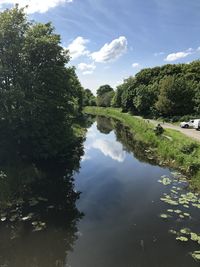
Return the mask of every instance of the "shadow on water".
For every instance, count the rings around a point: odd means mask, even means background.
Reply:
[[[29,160],[22,160],[13,148],[13,152],[10,145],[6,150],[6,143],[0,145],[5,149],[0,151],[0,221],[0,266],[9,267],[58,267],[65,266],[68,252],[73,249],[73,245],[78,236],[77,224],[84,215],[76,208],[76,201],[79,199],[80,193],[75,191],[73,175],[79,170],[79,165],[80,159],[83,154],[83,140],[79,138],[70,153],[70,158],[55,158],[51,160],[36,162]]]

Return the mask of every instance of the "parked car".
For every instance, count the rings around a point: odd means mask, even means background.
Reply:
[[[195,119],[193,124],[194,126],[193,125],[194,129],[199,130],[200,130],[200,119]]]
[[[194,126],[194,121],[196,120],[191,120],[187,122],[181,122],[180,125],[181,128],[193,128]]]

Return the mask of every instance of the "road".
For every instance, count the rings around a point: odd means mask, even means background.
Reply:
[[[164,123],[154,120],[147,120],[150,122],[156,125],[159,123],[160,123],[163,128],[166,128],[176,130],[191,138],[196,139],[194,140],[200,141],[200,131],[198,131],[194,129],[188,129],[182,128],[179,126],[174,125],[169,123]],[[146,118],[145,120],[147,121]]]

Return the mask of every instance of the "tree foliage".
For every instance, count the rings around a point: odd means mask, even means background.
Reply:
[[[137,73],[135,77],[130,77],[124,81],[124,83],[118,86],[112,102],[113,107],[121,107],[123,111],[127,112],[128,111],[135,113],[133,114],[156,116],[177,116],[192,114],[196,112],[200,113],[200,61],[195,61],[189,64],[181,64],[171,65],[169,64],[159,67],[144,69]]]
[[[189,82],[185,79],[182,77],[178,78],[175,76],[166,76],[165,78],[161,80],[160,85],[160,94],[156,103],[156,107],[158,111],[162,114],[166,116],[172,116],[189,114],[193,112],[194,110],[194,101],[193,103],[194,96],[194,92],[192,91],[192,87],[191,82]]]
[[[102,87],[101,85],[97,91],[97,105],[103,107],[107,107],[111,106],[111,102],[114,95],[114,91],[113,88],[112,88],[108,85],[102,85]]]
[[[61,45],[61,40],[59,35],[54,32],[53,26],[49,23],[44,24],[38,23],[31,23],[28,21],[24,10],[17,7],[0,13],[0,113],[1,123],[8,131],[12,132],[15,139],[23,151],[31,151],[32,157],[54,157],[59,153],[63,153],[73,142],[73,121],[80,115],[82,108],[83,94],[83,90],[73,68],[67,68],[66,65],[69,61],[68,51],[65,51]]]
[[[83,93],[83,106],[96,106],[96,99],[94,95],[93,94],[90,89],[85,89]]]

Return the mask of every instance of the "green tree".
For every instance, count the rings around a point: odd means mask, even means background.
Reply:
[[[68,99],[72,99],[70,101],[70,113],[73,114],[73,117],[76,118],[83,114],[82,113],[84,98],[84,90],[79,80],[74,67],[68,67],[67,69],[66,67],[67,79],[67,80],[65,85],[67,89],[66,96],[66,101],[68,101]]]
[[[194,82],[200,83],[200,74],[199,76],[200,70],[200,60],[196,60],[198,61],[194,61],[189,64],[184,64],[183,73],[185,78],[189,79],[187,80],[192,80]]]
[[[108,85],[103,85],[102,87],[101,85],[97,91],[97,104],[98,106],[107,107],[111,106],[111,102],[114,95],[114,91],[113,88],[112,88]]]
[[[8,123],[12,124],[16,117],[21,114],[21,104],[24,99],[24,92],[22,91],[22,87],[24,83],[24,71],[23,50],[25,39],[25,33],[29,26],[22,8],[20,11],[16,5],[16,8],[9,10],[0,13],[0,113],[1,119],[5,120]]]
[[[136,112],[135,106],[133,104],[133,98],[135,97],[136,93],[136,79],[134,77],[130,77],[127,79],[125,79],[123,84],[122,85],[123,91],[121,95],[121,105],[123,112],[131,111],[132,113]]]
[[[197,113],[200,114],[200,82],[198,83],[197,81],[194,85],[195,89],[195,95],[194,100],[195,106],[194,108]]]
[[[85,89],[84,91],[83,102],[83,106],[94,106],[96,105],[96,101],[95,97],[91,91],[90,89]]]
[[[122,98],[123,88],[124,90],[123,85],[119,85],[118,87],[117,85],[117,88],[111,103],[112,106],[117,108],[121,107],[122,103]]]
[[[147,86],[143,85],[138,85],[140,86],[136,87],[136,94],[134,98],[133,99],[133,104],[138,113],[142,115],[148,115],[152,112],[152,108],[153,108],[157,98],[157,94],[158,90],[157,88],[158,86],[155,82],[155,84]]]
[[[156,104],[157,109],[162,115],[166,116],[170,116],[190,114],[193,112],[194,108],[194,103],[193,101],[194,95],[193,91],[191,87],[191,83],[187,81],[184,77],[168,76],[161,80],[159,87],[160,85],[160,95],[158,96],[158,100]]]
[[[113,91],[113,88],[109,85],[105,84],[107,85],[103,85],[98,88],[97,92],[97,96],[101,96],[106,93]]]
[[[73,123],[77,116],[80,115],[82,108],[82,98],[83,90],[73,68],[66,68],[66,65],[69,61],[68,51],[65,51],[61,45],[61,40],[59,35],[55,33],[51,23],[42,24],[37,22],[33,24],[27,21],[24,10],[17,7],[0,13],[0,112],[1,122],[6,129],[15,137],[17,144],[20,144],[20,149],[24,152],[30,151],[32,156],[45,158],[52,157],[69,150],[74,141],[73,128]]]

